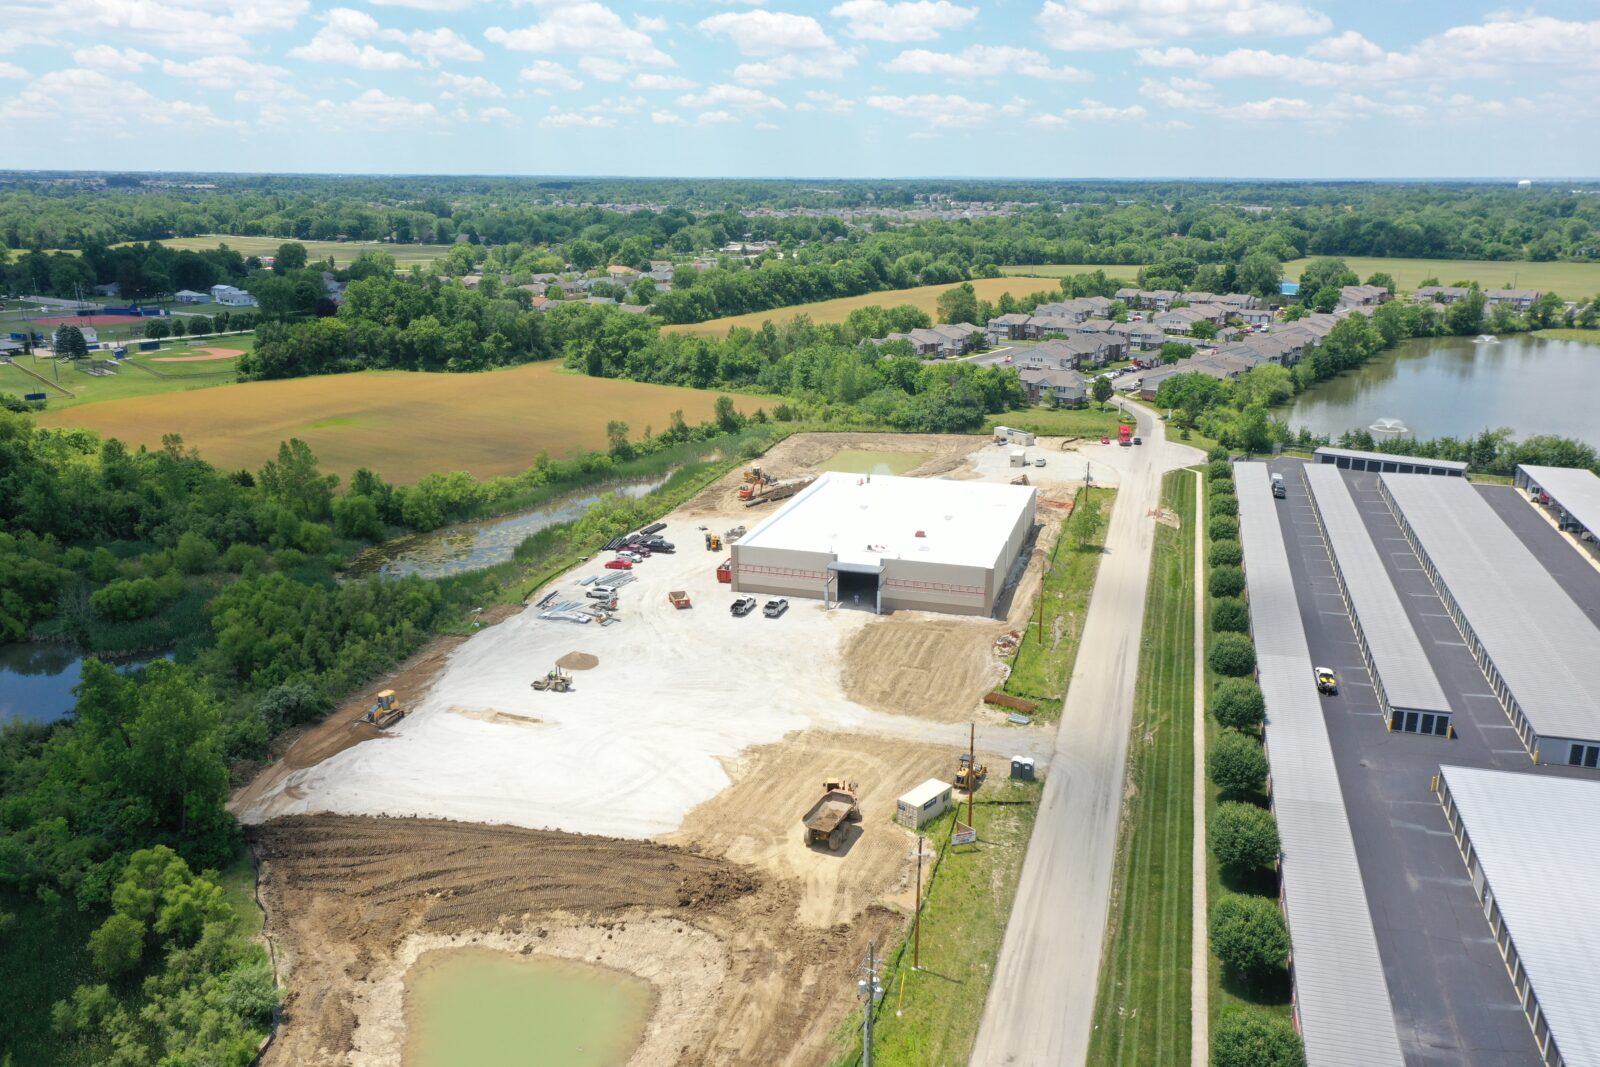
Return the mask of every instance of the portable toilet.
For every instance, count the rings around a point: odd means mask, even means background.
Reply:
[[[1011,762],[1011,778],[1020,780],[1031,781],[1035,779],[1035,760],[1031,757],[1020,755],[1014,755]]]
[[[950,783],[937,779],[930,779],[898,798],[895,818],[897,823],[909,829],[915,830],[947,811],[952,802],[953,788]]]
[[[1025,467],[1027,464],[1026,453],[1025,449],[1015,449],[1010,454],[1010,467]]]

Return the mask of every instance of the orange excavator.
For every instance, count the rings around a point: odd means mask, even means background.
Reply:
[[[744,473],[744,483],[738,491],[738,499],[747,501],[751,500],[773,484],[774,480],[770,475],[763,471],[758,464],[747,469]]]

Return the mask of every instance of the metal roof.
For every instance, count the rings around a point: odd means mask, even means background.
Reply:
[[[1293,947],[1294,981],[1308,1067],[1400,1067],[1404,1063],[1387,986],[1319,698],[1293,580],[1265,463],[1238,463],[1235,470],[1253,637],[1256,645],[1259,682],[1266,698],[1268,751],[1272,776],[1272,801],[1281,839],[1283,893]]]
[[[1385,699],[1391,707],[1422,711],[1450,712],[1450,705],[1338,468],[1329,465],[1311,464],[1303,468],[1334,562]]]
[[[1600,691],[1588,683],[1600,658],[1600,631],[1471,484],[1461,480],[1420,475],[1383,474],[1380,481],[1476,637],[1531,726],[1541,736],[1585,740],[1600,739]]]
[[[1600,533],[1600,478],[1587,468],[1569,468],[1519,464],[1517,470],[1550,496],[1553,501],[1589,531]]]
[[[1320,457],[1324,455],[1362,460],[1404,464],[1465,472],[1468,468],[1468,464],[1463,462],[1387,453],[1372,452],[1327,446],[1321,446],[1314,451],[1315,456]]]
[[[1600,1066],[1600,1011],[1596,1010],[1595,973],[1600,951],[1600,782],[1530,773],[1443,766],[1441,772],[1566,1067]]]

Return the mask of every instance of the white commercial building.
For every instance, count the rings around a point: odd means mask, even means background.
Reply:
[[[217,304],[225,306],[246,307],[253,307],[257,305],[256,299],[248,292],[229,285],[219,284],[211,288],[212,299]]]
[[[1600,947],[1600,783],[1528,773],[1441,766],[1438,791],[1449,826],[1460,849],[1483,912],[1529,1022],[1542,1062],[1553,1067],[1600,1067],[1600,1009],[1596,1001],[1595,956]]]
[[[921,610],[991,616],[1017,558],[1032,534],[1037,496],[1032,487],[965,481],[863,475],[829,472],[753,528],[732,546],[733,591],[819,598],[828,603],[857,604],[877,610]]]

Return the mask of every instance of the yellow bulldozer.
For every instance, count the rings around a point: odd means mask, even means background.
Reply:
[[[381,729],[386,729],[403,718],[406,712],[398,703],[395,692],[391,690],[384,690],[378,694],[376,702],[355,722],[359,724],[371,725]]]
[[[970,794],[975,791],[988,774],[986,765],[973,763],[972,758],[969,754],[964,753],[959,755],[959,764],[953,784],[957,791]]]

